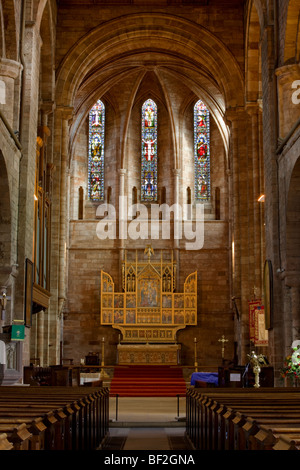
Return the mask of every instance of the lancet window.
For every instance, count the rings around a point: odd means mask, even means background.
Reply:
[[[146,202],[153,202],[157,201],[157,165],[158,161],[157,148],[157,105],[153,100],[149,99],[145,101],[142,107],[141,145],[141,201]]]
[[[206,201],[210,199],[210,120],[209,111],[203,102],[200,100],[194,105],[194,153],[195,175],[195,198],[196,202]]]
[[[89,164],[88,191],[89,199],[96,201],[104,201],[104,149],[105,127],[105,107],[102,101],[98,100],[91,109],[89,115]]]

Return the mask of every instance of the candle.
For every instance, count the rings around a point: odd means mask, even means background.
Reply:
[[[102,339],[102,342],[104,342],[104,336]]]
[[[195,344],[197,341],[197,339],[195,337],[194,340]]]

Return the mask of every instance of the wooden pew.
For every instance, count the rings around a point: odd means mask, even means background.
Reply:
[[[5,450],[11,450],[13,449],[13,445],[12,442],[8,441],[6,433],[0,433],[0,451]]]
[[[30,432],[29,432],[25,423],[21,423],[23,424],[16,425],[4,424],[0,424],[0,433],[6,434],[8,439],[13,445],[13,450],[29,450],[29,443],[32,436]]]
[[[36,418],[32,420],[29,418],[22,419],[14,418],[0,418],[0,426],[7,425],[13,426],[17,426],[23,423],[25,423],[29,432],[31,435],[29,443],[29,450],[45,450],[45,433],[46,427],[43,422],[42,418]]]
[[[277,442],[273,447],[273,450],[281,450],[279,451],[286,450],[299,450],[300,448],[300,435],[296,436],[290,436],[280,435]]]
[[[251,450],[273,450],[274,447],[279,441],[282,436],[286,437],[291,440],[295,436],[299,436],[300,432],[300,425],[299,420],[297,424],[286,422],[285,424],[276,422],[276,427],[260,426],[259,432],[252,437],[251,442],[252,440]]]
[[[261,390],[237,389],[226,390],[222,389],[193,391],[189,389],[187,393],[189,397],[189,408],[198,407],[201,411],[201,416],[192,423],[190,418],[194,414],[191,409],[187,415],[187,433],[190,433],[190,438],[196,448],[205,449],[242,449],[255,448],[256,443],[255,436],[259,431],[261,425],[270,425],[270,427],[285,426],[289,419],[289,425],[297,426],[300,421],[300,391],[293,389],[268,389]],[[191,429],[195,424],[200,431],[201,438],[196,440],[197,431]],[[205,429],[202,428],[205,422]]]
[[[23,420],[27,427],[31,425],[33,431],[33,419],[40,419],[45,427],[43,434],[36,431],[37,436],[39,433],[38,446],[51,450],[88,450],[98,448],[108,431],[108,398],[109,392],[107,388],[92,388],[86,389],[82,387],[6,387],[0,389],[0,420]],[[31,445],[32,449],[37,448],[33,443],[35,435],[32,431]]]

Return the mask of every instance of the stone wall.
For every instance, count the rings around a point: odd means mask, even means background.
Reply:
[[[100,273],[102,269],[113,277],[116,291],[121,292],[120,263],[123,259],[123,248],[134,252],[135,248],[141,253],[147,243],[151,242],[155,251],[160,250],[167,253],[175,248],[172,236],[173,229],[171,223],[171,238],[167,240],[125,240],[123,246],[118,238],[114,240],[100,240],[97,236],[97,205],[88,201],[87,192],[88,162],[88,127],[85,120],[78,135],[71,167],[70,222],[69,235],[68,301],[64,318],[64,332],[63,353],[64,357],[71,357],[77,362],[91,351],[100,351],[100,341],[103,335],[106,339],[105,361],[113,365],[116,359],[117,330],[100,324]],[[186,240],[179,241],[178,264],[178,292],[182,291],[185,278],[193,271],[198,270],[198,326],[179,332],[178,338],[182,343],[182,360],[184,364],[193,365],[194,359],[194,350],[190,348],[191,338],[198,337],[200,358],[202,365],[216,364],[221,354],[216,346],[219,335],[225,334],[232,339],[233,328],[230,301],[230,261],[227,197],[226,163],[224,146],[220,133],[212,115],[211,120],[211,174],[212,196],[211,204],[206,204],[204,232],[204,246],[196,251],[185,249]],[[137,187],[140,195],[140,160],[141,138],[140,131],[141,107],[148,91],[161,99],[158,103],[158,187],[166,186],[166,203],[170,205],[174,203],[174,184],[171,134],[168,130],[169,118],[164,102],[164,96],[159,90],[159,85],[154,76],[153,93],[149,75],[140,85],[129,124],[125,159],[126,171],[125,195],[128,195],[128,204],[132,203],[132,187]],[[116,116],[111,104],[112,93],[110,93],[106,108],[105,149],[105,195],[109,185],[112,189],[111,203],[115,204],[118,200],[119,176],[117,151],[112,142],[118,133],[116,123],[123,120],[123,116]],[[186,203],[186,189],[189,185],[193,189],[193,105],[190,103],[179,125],[180,131],[176,138],[181,141],[182,175],[179,186],[179,201]],[[78,220],[78,193],[80,185],[84,190],[84,215],[82,220]],[[215,221],[215,187],[220,188],[221,200],[220,220]],[[174,106],[180,108],[183,90],[177,85],[173,84]],[[114,103],[119,102],[118,108],[122,109],[126,94],[120,86],[114,93]],[[231,360],[233,355],[233,346],[227,351]],[[207,334],[214,329],[214,337]]]

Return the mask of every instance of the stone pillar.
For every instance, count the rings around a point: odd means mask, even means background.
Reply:
[[[176,232],[179,234],[181,229],[182,228],[178,225],[181,224],[182,216],[183,215],[180,211],[180,206],[179,208],[180,200],[179,194],[180,186],[180,178],[181,170],[179,169],[173,169],[174,179],[174,206],[178,208],[179,209],[175,211],[174,216],[174,234],[175,236]],[[174,239],[174,248],[178,249],[179,245],[179,239]],[[176,225],[178,226],[176,229]]]
[[[290,329],[289,334],[287,338],[286,350],[289,351],[291,345],[294,340],[300,340],[300,280],[300,275],[299,271],[286,271],[281,274],[281,278],[285,280],[285,285],[289,288],[290,306],[290,324],[289,322]],[[286,318],[287,316],[287,312],[285,312]]]
[[[34,204],[35,179],[36,163],[36,145],[38,121],[39,90],[40,52],[42,43],[38,26],[35,22],[29,22],[25,24],[24,39],[26,46],[24,53],[24,65],[22,87],[23,85],[22,95],[24,98],[22,108],[20,131],[20,141],[22,148],[22,156],[20,160],[19,175],[18,226],[17,251],[18,274],[15,285],[15,307],[13,315],[14,319],[24,320],[25,280],[25,262],[26,258],[33,261]],[[30,329],[28,328],[25,335],[24,347],[20,348],[23,352],[22,364],[28,364],[29,360]]]
[[[265,202],[264,204],[265,224],[265,258],[271,261],[274,273],[280,265],[280,239],[278,231],[279,227],[279,210],[278,163],[276,157],[276,150],[278,138],[277,126],[278,114],[276,99],[276,77],[274,71],[274,65],[278,60],[276,56],[277,50],[274,46],[275,24],[273,18],[269,18],[267,12],[261,29],[260,43],[261,49],[261,72],[262,92],[263,114],[263,147]],[[273,318],[273,328],[269,330],[268,359],[274,368],[275,378],[275,385],[279,368],[282,367],[283,353],[283,338],[282,331],[284,327],[283,308],[283,302],[284,294],[282,290],[282,285],[277,276],[273,276],[273,297],[274,301]]]
[[[58,293],[59,305],[58,315],[60,316],[62,313],[64,302],[66,298],[66,284],[65,280],[66,276],[66,261],[67,239],[66,235],[67,233],[67,201],[68,197],[67,192],[67,176],[68,156],[69,134],[69,126],[68,117],[71,117],[69,113],[65,114],[63,110],[62,123],[62,140],[61,161],[60,184],[60,231],[59,254],[59,289]]]
[[[231,178],[231,201],[228,202],[231,206],[231,232],[232,240],[229,242],[234,243],[234,253],[232,265],[232,295],[240,315],[239,323],[236,325],[235,340],[238,346],[237,353],[241,364],[247,362],[247,352],[246,345],[249,344],[249,328],[248,303],[251,287],[249,281],[249,253],[248,202],[248,159],[246,143],[246,114],[244,108],[227,109],[226,118],[230,123],[231,127],[230,144],[230,170],[229,174]]]
[[[261,115],[261,109],[258,103],[248,103],[246,107],[249,118],[249,143],[248,148],[249,178],[251,181],[249,187],[249,238],[252,246],[248,246],[253,249],[253,256],[249,259],[252,267],[250,275],[253,286],[253,294],[258,298],[262,297],[263,270],[264,256],[262,259],[262,254],[263,210],[264,202],[259,202],[259,197],[263,195],[263,191],[261,175],[260,146],[260,135],[261,129],[260,125]]]
[[[296,285],[291,287],[291,301],[292,323],[292,340],[299,340],[300,338],[300,285]]]
[[[126,194],[125,193],[125,181],[127,170],[122,167],[119,171],[119,202],[118,200],[119,214],[115,217],[118,219],[119,233],[119,286],[122,287],[122,262],[125,256],[125,248],[126,238],[128,218],[127,216],[128,212],[128,199],[129,198],[125,199]]]
[[[51,295],[47,318],[47,330],[49,342],[51,348],[43,353],[48,355],[47,363],[51,365],[58,364],[60,360],[61,342],[61,325],[62,317],[66,295],[67,247],[68,202],[68,177],[69,155],[69,127],[73,112],[73,108],[62,106],[56,109],[54,117],[54,142],[53,163],[55,166],[55,176],[53,179],[53,184],[51,236],[51,256],[50,289]]]
[[[119,199],[118,203],[119,211],[119,237],[120,249],[124,249],[125,243],[125,239],[127,228],[127,220],[128,202],[128,198],[126,201],[125,186],[125,179],[127,171],[126,169],[119,169]]]
[[[36,330],[37,343],[36,352],[37,356],[36,357],[40,359],[40,366],[44,366],[45,364],[44,353],[45,349],[44,344],[44,326],[45,328],[44,315],[45,317],[44,311],[40,311],[36,316],[37,316],[36,321]]]
[[[174,261],[176,262],[177,268],[176,274],[177,276],[176,281],[176,285],[179,286],[180,261],[179,250],[180,244],[180,240],[175,238],[176,230],[178,234],[181,232],[183,237],[183,230],[182,223],[183,211],[180,212],[179,203],[180,205],[179,189],[180,191],[180,181],[181,169],[173,169],[174,179],[174,205],[178,207],[178,212],[174,214],[174,239],[173,243],[174,251]]]

